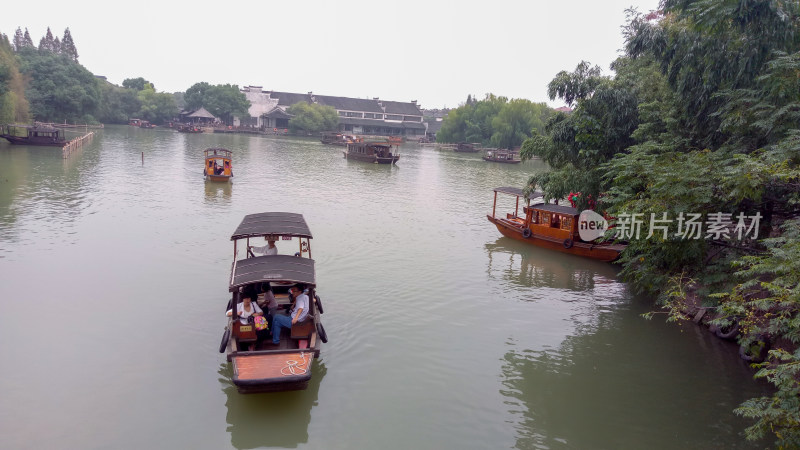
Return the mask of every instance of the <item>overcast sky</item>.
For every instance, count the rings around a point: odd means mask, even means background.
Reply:
[[[562,102],[547,99],[546,84],[561,70],[572,71],[582,59],[600,66],[606,72],[624,44],[620,28],[625,22],[625,9],[633,6],[643,13],[657,8],[659,0],[521,0],[465,1],[410,0],[390,2],[372,0],[226,1],[210,2],[134,1],[123,3],[88,1],[74,2],[43,0],[33,3],[14,1],[4,3],[0,17],[0,31],[12,39],[17,27],[27,27],[36,46],[49,25],[54,35],[62,38],[65,27],[69,27],[79,53],[79,62],[95,75],[105,75],[110,82],[120,85],[125,78],[145,77],[161,92],[184,91],[196,82],[260,86],[268,90],[403,101],[417,100],[423,108],[457,107],[470,94],[481,99],[487,93],[563,106]]]

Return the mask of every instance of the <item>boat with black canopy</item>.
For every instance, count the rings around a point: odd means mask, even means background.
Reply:
[[[0,138],[4,138],[12,144],[20,145],[43,146],[55,146],[62,147],[66,145],[69,141],[65,138],[63,130],[56,128],[39,124],[32,125],[20,125],[14,124],[4,125],[0,131]]]
[[[240,393],[267,392],[306,389],[311,378],[311,366],[314,358],[319,357],[321,343],[327,342],[327,336],[319,315],[323,313],[321,300],[317,293],[315,273],[315,263],[311,256],[310,240],[312,235],[302,214],[283,212],[266,212],[246,215],[231,237],[234,244],[234,257],[228,289],[231,295],[226,310],[231,311],[219,349],[221,353],[226,352],[228,361],[233,364],[233,382]],[[273,344],[271,339],[259,340],[255,324],[242,324],[237,315],[237,306],[246,297],[257,297],[258,302],[263,301],[265,283],[269,283],[280,309],[290,306],[293,301],[290,291],[292,287],[303,288],[310,301],[307,319],[281,331],[278,345]],[[251,240],[261,238],[270,241],[298,241],[298,251],[293,255],[268,254],[258,257],[252,249]],[[238,253],[242,248],[246,252],[243,258],[239,260]]]

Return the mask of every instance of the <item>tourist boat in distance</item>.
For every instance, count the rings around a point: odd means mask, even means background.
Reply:
[[[205,178],[210,181],[228,181],[233,177],[231,151],[223,148],[209,148],[204,151],[204,169],[203,173]]]
[[[133,118],[129,120],[129,126],[131,126],[143,128],[154,128],[157,126],[153,124],[146,120],[135,118]]]
[[[493,148],[486,148],[483,158],[486,161],[513,164],[521,163],[518,152],[512,150]]]
[[[396,148],[391,143],[383,141],[364,141],[360,139],[356,142],[348,143],[343,153],[345,158],[350,159],[355,159],[360,161],[371,162],[377,164],[394,164],[400,158],[396,153]],[[395,151],[393,154],[393,148]]]
[[[491,214],[487,216],[488,220],[495,225],[503,235],[527,243],[562,252],[609,262],[618,258],[625,245],[606,243],[586,242],[580,239],[579,232],[579,212],[576,208],[546,203],[530,204],[530,198],[526,199],[521,189],[510,187],[499,187],[494,189],[494,200]],[[496,215],[497,199],[498,192],[516,197],[514,212]],[[522,208],[523,216],[519,217],[520,198],[524,199],[526,203]],[[541,194],[533,194],[534,198],[541,197]]]
[[[228,289],[231,294],[226,310],[233,311],[227,323],[219,349],[220,353],[227,352],[227,360],[233,364],[233,382],[240,393],[268,392],[306,389],[312,376],[311,367],[313,359],[319,357],[321,343],[327,343],[328,339],[320,318],[323,311],[321,300],[316,292],[315,263],[311,256],[310,240],[312,235],[302,214],[283,212],[266,212],[246,215],[231,237],[234,244],[234,257]],[[290,329],[283,329],[278,346],[273,344],[271,338],[259,341],[253,324],[242,325],[236,313],[238,305],[245,296],[257,296],[257,301],[264,303],[262,288],[266,283],[270,285],[278,303],[279,310],[291,303],[290,288],[301,284],[309,298],[308,318],[302,323],[292,325]],[[263,238],[267,240],[298,240],[298,252],[293,255],[273,255],[255,256],[250,249],[250,238]],[[237,251],[245,249],[244,259],[238,259]]]
[[[405,143],[405,138],[402,136],[387,136],[386,141],[392,144],[397,145],[401,145],[401,144]]]
[[[321,141],[323,144],[343,146],[346,146],[348,143],[356,141],[356,137],[352,135],[331,132],[329,133],[324,133],[321,137]]]
[[[176,128],[177,132],[188,133],[203,133],[204,129],[201,127],[189,124],[179,124]]]
[[[10,124],[3,126],[0,130],[0,137],[6,139],[12,144],[20,145],[43,146],[56,146],[61,147],[65,146],[68,142],[64,136],[64,131],[57,128],[37,124],[31,125],[20,125]]]
[[[481,143],[465,143],[457,143],[455,148],[453,149],[455,152],[468,153],[476,153],[481,151]]]

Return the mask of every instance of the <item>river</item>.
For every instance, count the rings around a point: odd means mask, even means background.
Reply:
[[[731,413],[743,400],[769,392],[730,346],[691,324],[666,324],[662,315],[648,321],[640,316],[652,308],[652,300],[635,294],[617,278],[617,267],[529,246],[503,237],[485,217],[491,211],[494,186],[521,186],[531,174],[546,168],[537,160],[515,165],[482,162],[481,157],[404,143],[397,166],[381,166],[343,159],[340,147],[325,146],[313,139],[262,136],[176,133],[171,130],[108,126],[87,146],[65,160],[55,148],[0,145],[0,445],[16,449],[194,448],[431,449],[528,449],[753,448],[742,437],[747,422]],[[264,211],[302,212],[309,225],[328,340],[312,367],[313,378],[307,391],[249,395],[238,395],[230,380],[231,367],[217,350],[223,330],[232,252],[230,236],[244,215]],[[202,180],[203,149],[222,146],[233,151],[234,181],[228,184]],[[280,253],[293,253],[287,242],[277,242]]]

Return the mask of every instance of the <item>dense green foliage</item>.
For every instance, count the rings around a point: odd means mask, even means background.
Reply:
[[[632,12],[626,30],[626,55],[613,64],[614,77],[604,77],[584,62],[572,73],[562,72],[549,84],[549,95],[575,105],[573,113],[556,115],[547,123],[545,135],[532,137],[523,144],[523,157],[541,156],[554,170],[531,178],[526,190],[542,189],[549,198],[563,198],[571,192],[580,192],[579,208],[597,202],[597,208],[619,219],[617,232],[631,213],[640,213],[644,219],[641,237],[625,236],[628,246],[621,257],[622,275],[640,290],[657,296],[672,318],[681,317],[681,310],[695,297],[717,310],[719,324],[736,322],[741,326],[740,344],[749,352],[753,343],[781,344],[757,376],[769,379],[779,390],[773,397],[748,401],[736,412],[758,420],[746,433],[754,440],[772,431],[779,446],[796,446],[800,439],[800,407],[798,381],[800,330],[800,231],[800,121],[800,9],[797,2],[718,0],[664,0],[662,13],[645,16]],[[677,235],[679,216],[700,213],[704,231],[696,240]],[[709,234],[708,223],[715,213],[730,213],[724,233]],[[651,216],[670,219],[667,236],[659,232],[647,239]],[[737,225],[754,226],[742,234]]]
[[[118,124],[128,123],[130,118],[139,117],[139,111],[141,108],[141,104],[137,96],[137,91],[117,86],[105,81],[98,81],[101,97],[101,101],[97,110],[96,117],[101,123]]]
[[[437,134],[437,141],[446,143],[471,142],[502,148],[512,148],[521,144],[526,139],[535,134],[544,130],[544,123],[553,111],[544,104],[536,104],[524,99],[513,99],[509,101],[506,97],[497,97],[491,94],[487,94],[484,100],[476,101],[470,94],[466,103],[458,108],[450,111],[443,121],[441,130]]]
[[[144,89],[149,84],[154,90],[155,88],[154,84],[150,82],[142,77],[135,78],[128,78],[122,81],[122,87],[136,91],[140,91]]]
[[[0,123],[26,123],[29,119],[29,106],[25,96],[23,79],[21,74],[12,48],[10,43],[5,35],[0,35]]]
[[[310,133],[315,133],[328,130],[335,130],[338,125],[338,115],[336,111],[333,107],[319,104],[311,104],[304,102],[299,102],[287,108],[287,113],[294,116],[289,121],[289,127],[292,132],[304,131]]]
[[[226,84],[224,85],[211,85],[205,82],[201,82],[193,85],[185,92],[184,97],[186,110],[196,110],[203,107],[228,125],[232,124],[233,116],[244,117],[249,117],[249,111],[250,103],[246,98],[237,85]]]
[[[177,115],[178,111],[174,96],[168,93],[157,93],[151,84],[147,83],[143,89],[138,91],[136,95],[140,105],[140,109],[137,115],[140,118],[156,123],[162,123],[171,119]]]
[[[56,122],[67,121],[94,122],[94,115],[100,101],[100,92],[96,79],[92,73],[66,55],[24,47],[17,52],[21,72],[30,80],[26,92],[34,119],[39,121]]]

